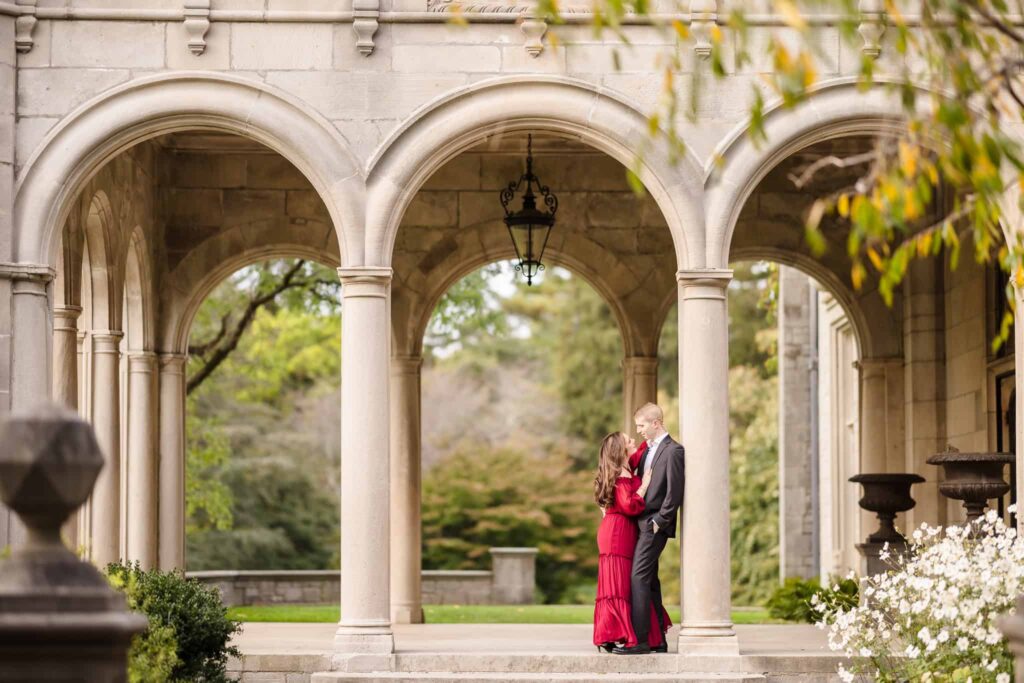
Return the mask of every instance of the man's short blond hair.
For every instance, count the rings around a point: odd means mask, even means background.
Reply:
[[[660,422],[664,423],[664,414],[662,409],[657,405],[653,403],[647,403],[639,408],[634,414],[634,419],[640,418],[642,417],[651,422]]]

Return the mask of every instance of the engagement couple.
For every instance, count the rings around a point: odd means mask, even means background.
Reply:
[[[632,438],[620,432],[610,434],[602,441],[597,474],[594,484],[595,498],[604,515],[598,531],[599,565],[594,621],[594,645],[614,654],[642,654],[667,651],[666,633],[672,624],[663,605],[658,570],[659,558],[669,538],[675,537],[677,514],[682,502],[684,481],[684,448],[670,437],[665,429],[663,412],[657,405],[648,403],[635,412],[636,431],[645,441],[637,448]]]

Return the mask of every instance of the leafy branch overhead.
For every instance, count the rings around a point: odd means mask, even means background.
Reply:
[[[245,332],[252,324],[260,310],[278,306],[325,307],[336,312],[340,305],[340,282],[324,276],[324,268],[302,259],[290,263],[286,261],[269,263],[242,271],[237,277],[241,281],[232,283],[235,295],[220,315],[218,328],[203,341],[189,344],[189,356],[199,360],[198,367],[190,371],[186,388],[187,394],[191,394],[224,362],[237,347]]]
[[[661,73],[662,92],[656,109],[650,113],[648,144],[666,144],[677,158],[684,148],[681,126],[695,119],[704,77],[723,77],[752,63],[752,44],[766,50],[771,72],[752,82],[747,133],[758,145],[767,139],[766,118],[770,108],[794,109],[804,103],[819,84],[824,54],[817,39],[832,26],[861,58],[856,73],[861,89],[879,88],[892,94],[900,103],[903,116],[870,152],[850,158],[832,157],[813,162],[801,175],[797,188],[806,188],[815,175],[836,168],[858,168],[860,175],[849,187],[817,197],[806,218],[806,240],[817,255],[829,248],[844,248],[851,259],[850,279],[858,290],[868,281],[876,282],[881,295],[889,305],[912,260],[945,254],[954,268],[966,243],[978,262],[998,264],[1010,276],[1008,285],[1024,286],[1024,246],[1020,237],[1020,190],[1024,183],[1024,154],[1018,132],[1024,116],[1024,84],[1021,80],[1024,40],[1024,5],[1003,0],[922,0],[912,3],[883,0],[772,0],[768,3],[781,27],[761,15],[748,14],[741,3],[727,14],[711,13],[724,3],[692,2],[689,21],[655,13],[645,1],[597,0],[591,25],[597,36],[611,31],[625,51],[631,49],[625,23],[650,23],[664,30],[669,45],[653,66]],[[827,215],[848,229],[844,245],[829,244],[821,223]],[[537,11],[555,25],[563,22],[556,0],[539,0]],[[695,51],[707,57],[691,69],[683,58]],[[998,344],[1005,339],[1013,313],[1007,310]],[[753,31],[768,35],[767,40],[750,41]]]

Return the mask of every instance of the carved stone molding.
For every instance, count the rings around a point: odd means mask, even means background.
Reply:
[[[373,38],[379,27],[378,18],[380,13],[379,0],[354,0],[353,7],[353,29],[357,38],[356,48],[363,56],[369,56],[374,50],[375,46]]]
[[[539,56],[544,49],[543,42],[543,37],[547,30],[548,26],[544,20],[531,17],[525,19],[521,24],[521,29],[526,39],[524,46],[528,54],[535,58]]]
[[[711,28],[716,25],[718,17],[718,5],[717,0],[691,0],[690,7],[690,15],[691,19],[690,30],[694,40],[694,51],[701,60],[709,58],[712,50],[711,35]]]
[[[19,0],[16,4],[20,8],[22,13],[15,20],[15,41],[17,53],[29,53],[34,45],[33,33],[37,23],[36,12],[36,0]]]
[[[191,53],[197,56],[204,54],[207,44],[204,38],[210,27],[210,0],[185,0],[184,9],[184,25],[188,39],[187,46]]]
[[[881,52],[881,41],[886,29],[884,5],[881,0],[859,0],[859,10],[862,15],[862,20],[857,29],[863,41],[861,49],[862,53],[871,58],[877,58]]]
[[[428,11],[433,12],[490,13],[525,14],[531,14],[536,11],[536,0],[428,0]],[[583,3],[578,0],[572,0],[559,7],[561,14],[578,14],[590,12],[591,8],[589,4]]]

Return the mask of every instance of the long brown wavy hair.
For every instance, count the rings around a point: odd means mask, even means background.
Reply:
[[[597,472],[594,482],[594,497],[597,504],[603,508],[609,507],[613,502],[616,481],[628,459],[627,441],[625,435],[621,432],[613,432],[604,437],[601,445]]]

